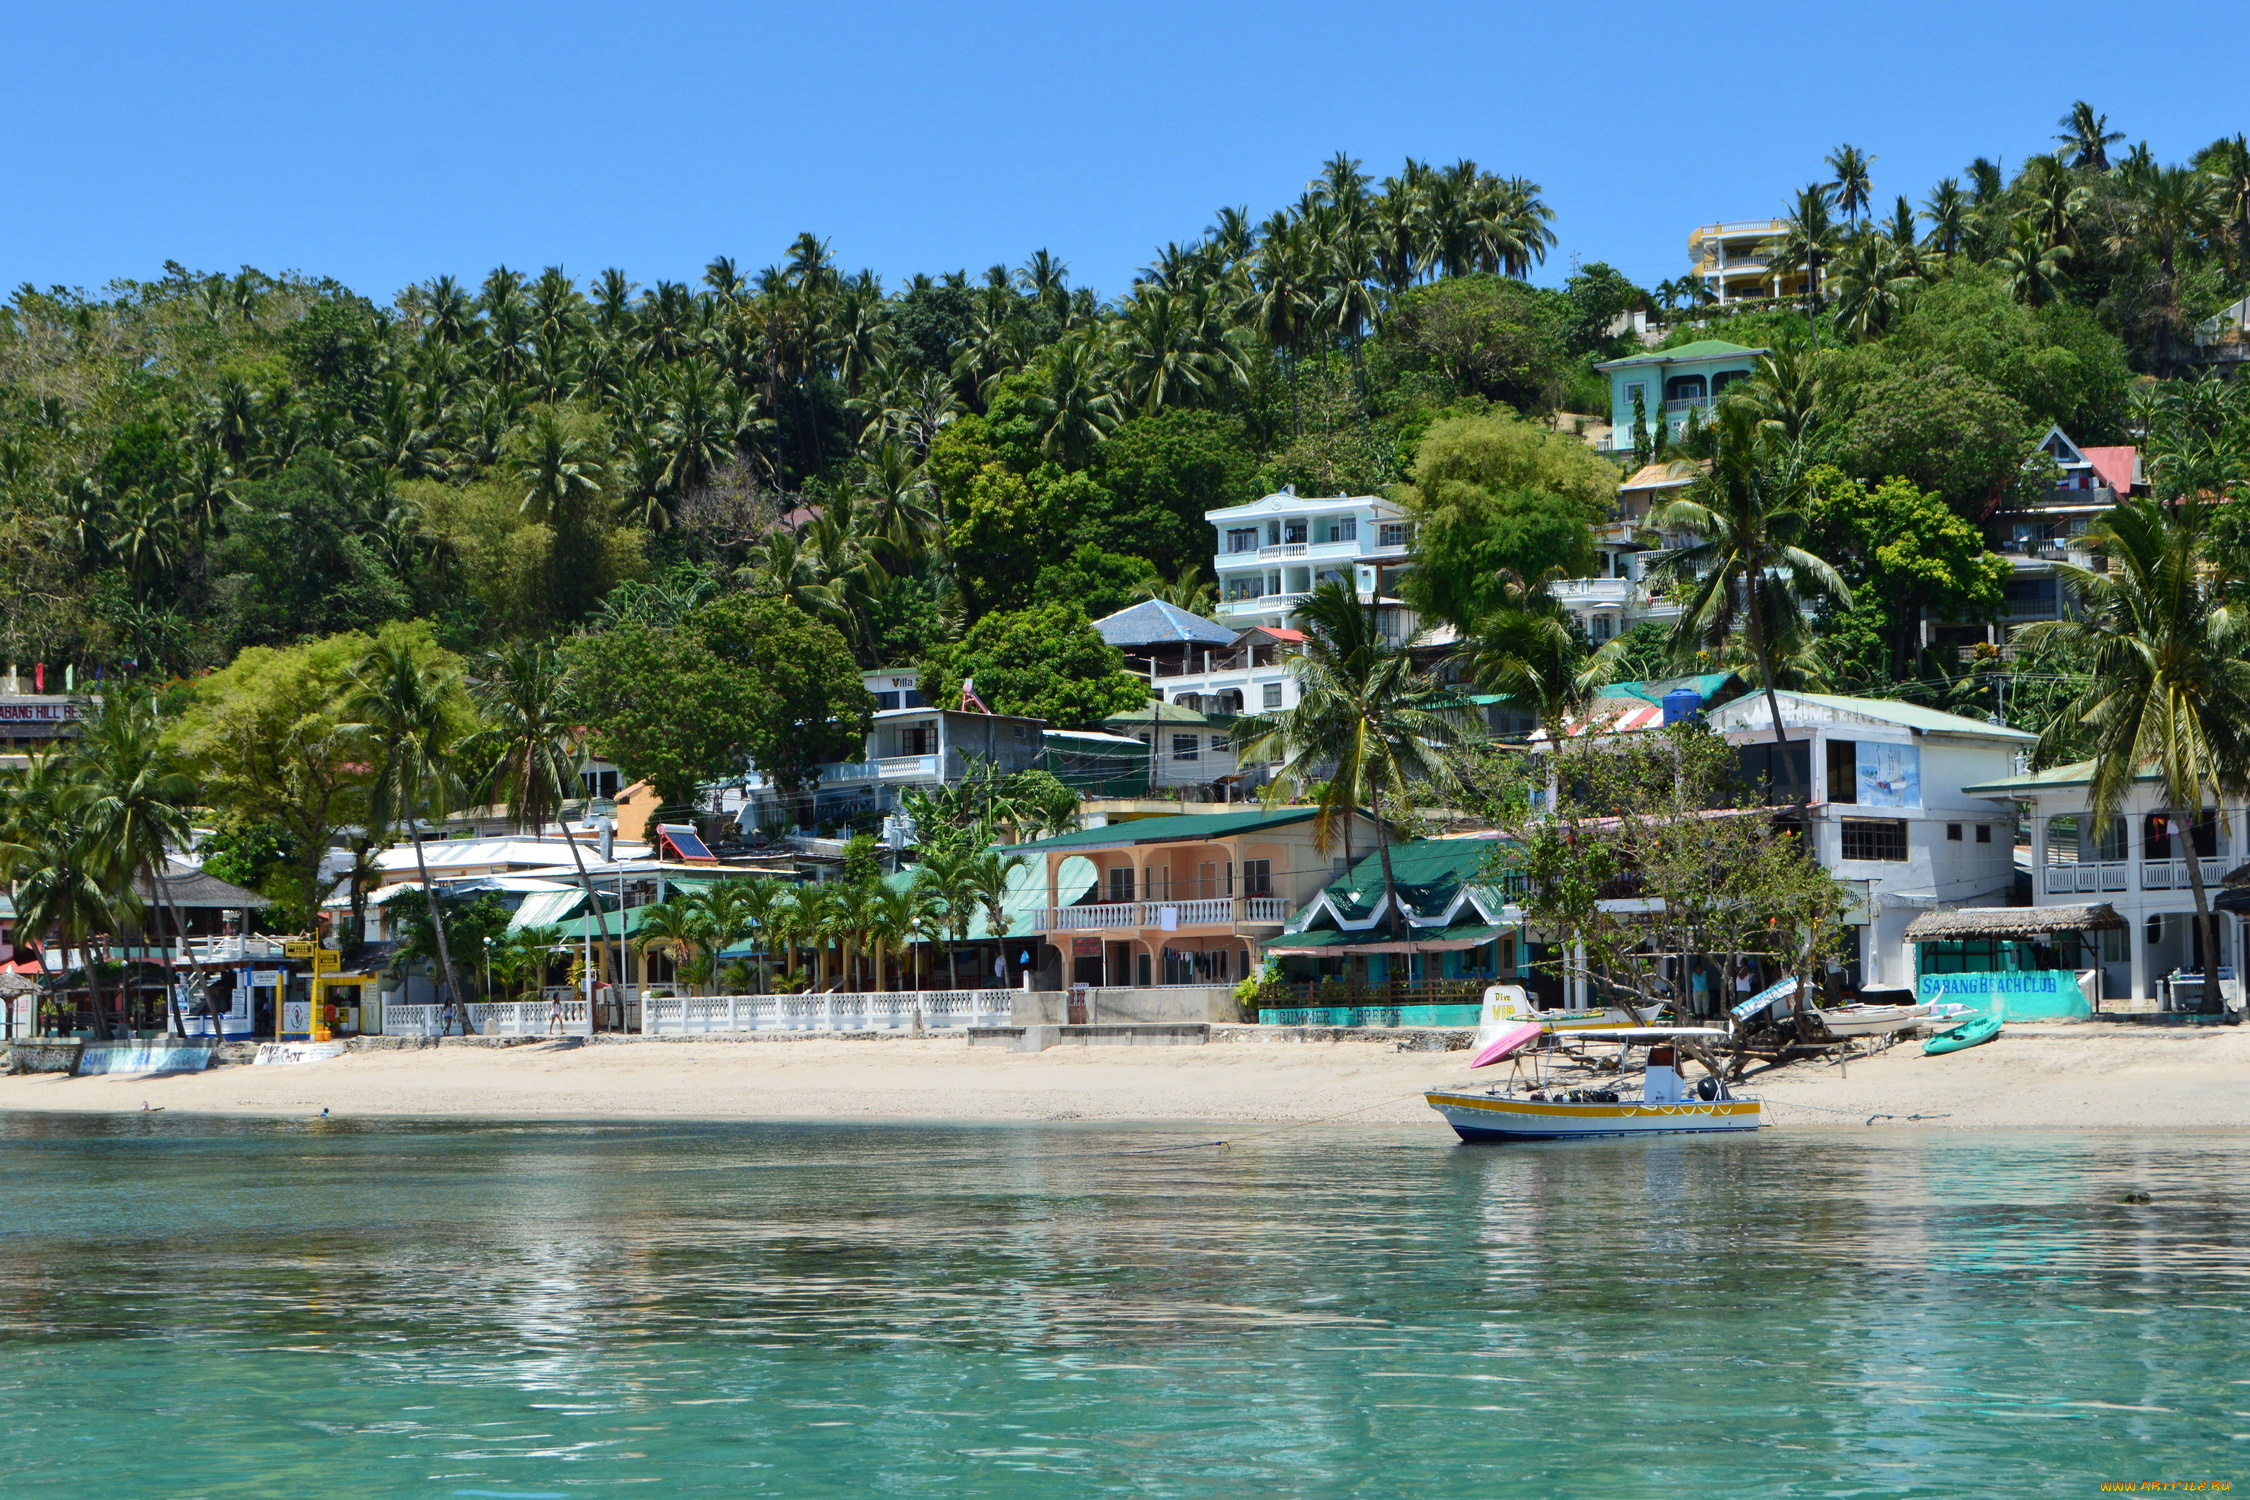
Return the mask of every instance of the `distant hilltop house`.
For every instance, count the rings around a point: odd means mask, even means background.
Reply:
[[[1776,273],[1769,247],[1787,229],[1782,221],[1768,218],[1714,223],[1697,227],[1689,236],[1688,245],[1693,274],[1708,289],[1714,301],[1724,304],[1745,300],[1804,296],[1806,281],[1803,271]]]
[[[1755,374],[1758,360],[1772,351],[1711,338],[1600,363],[1593,367],[1608,376],[1611,386],[1611,430],[1606,451],[1624,452],[1637,448],[1639,440],[1652,441],[1660,421],[1674,439],[1684,432],[1691,412],[1708,419],[1710,407],[1730,386]]]

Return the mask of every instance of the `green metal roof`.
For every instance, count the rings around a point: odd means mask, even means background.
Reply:
[[[2083,761],[1965,787],[1962,792],[1971,795],[1993,797],[2024,796],[2043,790],[2060,790],[2089,786],[2094,778],[2095,765],[2094,761]],[[2152,782],[2159,779],[2158,772],[2152,767],[2139,772],[2133,779],[2138,782]]]
[[[1394,942],[1387,929],[1380,924],[1372,929],[1348,932],[1336,929],[1325,929],[1285,935],[1274,940],[1272,946],[1283,951],[1311,948],[1348,948],[1365,945],[1382,945]],[[1425,943],[1489,941],[1511,929],[1499,926],[1473,922],[1437,929],[1409,928],[1405,941]]]
[[[1597,364],[1594,368],[1604,370],[1627,366],[1669,363],[1765,354],[1771,351],[1764,348],[1754,348],[1720,340],[1698,340],[1675,348],[1658,350]]]
[[[1216,716],[1176,704],[1167,703],[1144,709],[1111,715],[1101,722],[1113,732],[1129,733],[1136,729],[1146,729],[1153,717],[1158,724],[1204,726],[1224,731],[1234,723],[1234,716]]]
[[[1928,732],[1972,734],[2034,743],[2039,736],[2028,732],[1898,701],[1800,692],[1790,695],[1808,702]]]
[[[1501,841],[1485,838],[1424,839],[1390,846],[1390,862],[1402,903],[1413,914],[1427,918],[1441,915],[1455,905],[1461,886],[1482,881],[1488,861],[1505,846]],[[1380,898],[1384,884],[1383,857],[1380,850],[1363,858],[1323,892],[1335,910],[1356,919],[1369,913]]]
[[[1661,706],[1665,694],[1684,687],[1694,690],[1710,707],[1710,700],[1736,679],[1737,674],[1730,671],[1642,681],[1629,681],[1612,683],[1595,694],[1596,698],[1635,698]]]
[[[1277,828],[1306,821],[1316,817],[1319,810],[1310,806],[1273,810],[1258,809],[1232,813],[1170,815],[1111,824],[1020,845],[1007,846],[1007,852],[1038,853],[1082,847],[1104,847],[1177,841],[1195,841]]]

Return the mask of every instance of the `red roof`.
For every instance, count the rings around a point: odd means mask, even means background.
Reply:
[[[2129,446],[2083,447],[2080,451],[2107,486],[2122,496],[2133,489],[2137,463],[2137,447]]]
[[[1306,639],[1305,633],[1299,630],[1273,627],[1261,627],[1263,633],[1279,641],[1299,643]]]

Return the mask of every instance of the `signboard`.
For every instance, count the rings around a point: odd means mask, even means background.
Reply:
[[[311,952],[312,970],[316,976],[335,973],[340,970],[340,953],[336,950],[318,946]]]
[[[297,960],[309,959],[314,953],[316,945],[311,940],[290,940],[283,943],[283,956],[288,959]]]
[[[2091,1006],[2075,972],[2068,970],[2039,970],[2031,971],[1985,971],[1919,975],[1916,998],[1924,1004],[1943,1002],[1965,1004],[1989,1014],[1998,1006],[2002,1019],[2022,1021],[2090,1016]]]
[[[1855,802],[1862,807],[1915,807],[1921,804],[1919,777],[1919,746],[1858,741],[1856,752]]]
[[[1103,954],[1102,940],[1097,937],[1072,937],[1072,957],[1077,958],[1100,958]]]
[[[1791,996],[1798,986],[1798,980],[1792,976],[1783,979],[1754,994],[1731,1009],[1730,1015],[1738,1021],[1747,1019],[1764,1008]]]

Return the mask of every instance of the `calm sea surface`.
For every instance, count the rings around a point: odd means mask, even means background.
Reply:
[[[78,1497],[1078,1496],[2083,1495],[2107,1479],[2250,1480],[2250,1139],[1860,1133],[1462,1148],[1442,1128],[1282,1133],[1219,1151],[1153,1151],[1209,1132],[1155,1129],[222,1122],[168,1115],[0,1119],[0,1495]]]

